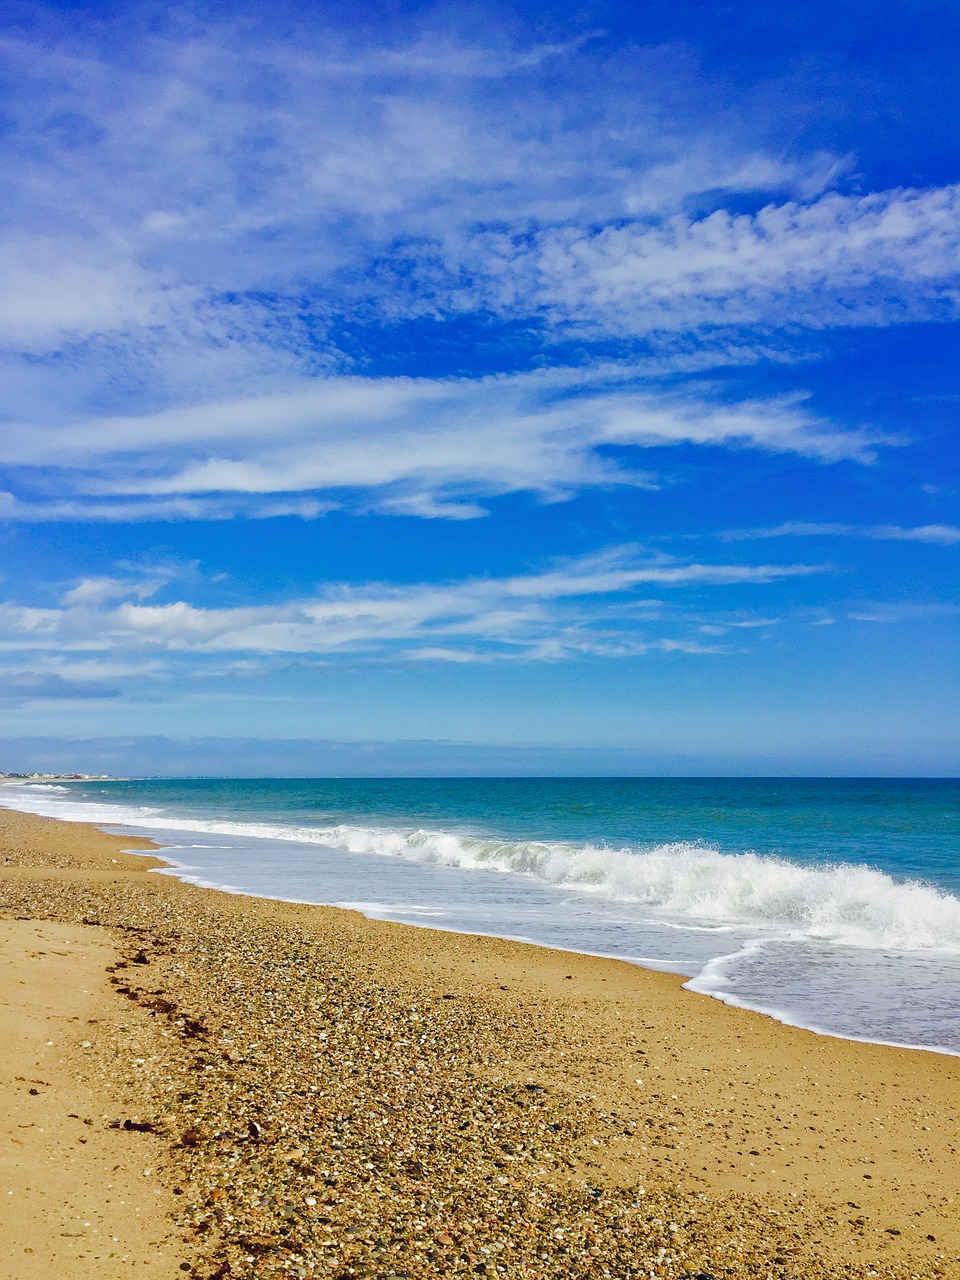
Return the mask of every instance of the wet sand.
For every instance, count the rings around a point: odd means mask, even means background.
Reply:
[[[353,912],[272,902],[198,889],[157,873],[158,859],[121,852],[138,844],[85,826],[0,811],[1,1046],[0,1257],[15,1260],[10,1277],[163,1276],[242,1277],[693,1277],[960,1277],[960,1058],[828,1039],[681,990],[681,979],[609,960],[366,920]]]

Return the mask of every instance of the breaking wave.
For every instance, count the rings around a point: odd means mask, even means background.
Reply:
[[[756,925],[808,938],[874,949],[960,951],[960,899],[918,882],[902,882],[866,866],[838,864],[811,867],[756,853],[729,854],[697,843],[679,842],[632,850],[556,843],[492,841],[449,833],[338,826],[323,830],[322,842],[350,852],[399,857],[423,863],[525,875],[561,888],[591,892],[615,901],[639,903],[664,916],[717,925]]]
[[[325,846],[348,853],[394,858],[421,864],[524,876],[570,892],[589,893],[611,901],[639,904],[658,918],[712,926],[748,926],[789,936],[875,950],[960,953],[960,898],[918,881],[901,881],[868,866],[843,863],[808,865],[754,852],[728,853],[700,843],[679,841],[655,846],[617,849],[589,844],[498,840],[448,831],[340,824],[307,826],[167,816],[154,808],[64,801],[19,786],[3,800],[12,807],[96,823]]]

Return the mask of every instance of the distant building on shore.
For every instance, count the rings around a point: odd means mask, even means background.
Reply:
[[[0,781],[29,781],[33,782],[40,781],[46,782],[51,781],[90,781],[113,780],[111,775],[92,775],[84,773],[44,773],[38,772],[28,773],[6,772],[0,774]]]

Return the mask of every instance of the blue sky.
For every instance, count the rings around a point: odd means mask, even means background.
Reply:
[[[960,764],[957,645],[960,254],[960,16],[954,3],[693,4],[663,6],[384,5],[358,19],[354,6],[13,6],[0,29],[0,414],[0,704],[5,768],[68,767],[300,772],[296,761],[343,759],[345,771],[956,773]]]

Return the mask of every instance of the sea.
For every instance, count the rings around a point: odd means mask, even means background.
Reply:
[[[52,817],[90,822],[109,831],[149,836],[161,846],[173,876],[235,893],[350,908],[369,917],[442,930],[502,937],[601,956],[686,976],[688,989],[824,1034],[960,1055],[960,779],[543,778],[447,779],[226,779],[47,782],[0,786],[0,805]]]

